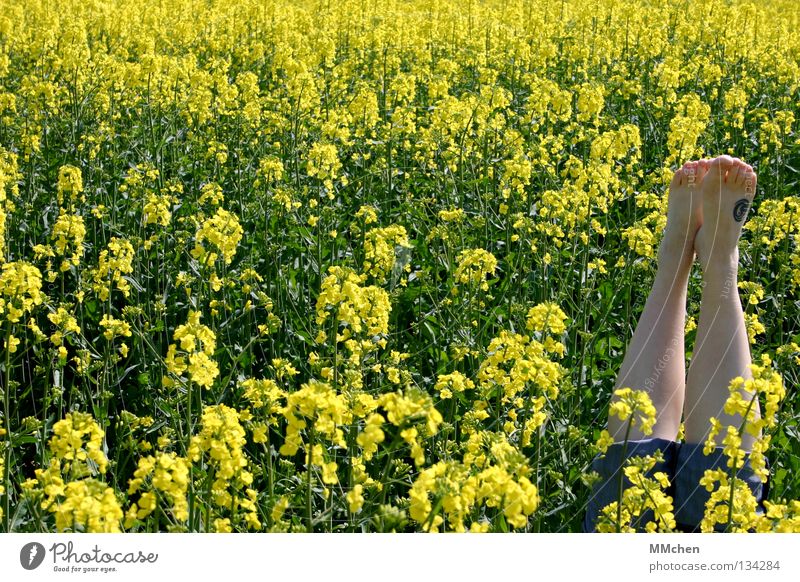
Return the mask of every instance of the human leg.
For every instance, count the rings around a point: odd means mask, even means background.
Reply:
[[[712,161],[702,187],[703,209],[703,223],[696,237],[696,251],[703,271],[704,283],[696,342],[687,380],[684,417],[686,442],[681,445],[677,453],[674,484],[676,521],[682,529],[696,530],[705,512],[705,506],[710,494],[698,483],[707,470],[730,470],[727,466],[727,455],[721,446],[730,426],[742,435],[741,449],[750,451],[756,437],[740,430],[744,421],[741,415],[724,413],[724,406],[730,395],[729,387],[734,377],[751,378],[751,358],[743,311],[738,292],[738,242],[746,215],[755,193],[756,177],[751,167],[738,159],[722,156]],[[754,472],[746,455],[736,476],[746,484],[759,502],[763,499],[764,485]],[[716,447],[706,454],[703,445],[709,434],[712,417],[718,420],[721,428],[715,438]],[[754,394],[742,388],[740,394],[744,401],[751,402],[754,418],[759,418],[759,406]]]
[[[724,414],[723,407],[730,393],[728,388],[732,379],[738,377],[751,378],[750,368],[751,358],[743,311],[738,292],[738,242],[744,220],[755,193],[756,176],[751,167],[740,160],[722,155],[712,161],[702,185],[703,223],[696,236],[696,250],[703,272],[704,282],[695,348],[688,374],[685,399],[685,434],[687,443],[703,443],[710,430],[709,418],[714,417],[721,422],[723,429],[717,437],[717,444],[721,445],[728,425],[738,429],[742,424],[743,417]],[[745,433],[742,445],[745,450],[751,450],[754,437]],[[743,399],[753,399],[753,394],[742,391]],[[757,399],[753,405],[757,417],[759,412]]]
[[[689,162],[676,172],[671,183],[668,206],[667,223],[659,250],[657,274],[619,371],[615,388],[629,387],[635,390],[645,390],[649,395],[657,411],[657,418],[652,437],[673,440],[677,437],[683,405],[686,375],[684,341],[687,283],[694,257],[694,240],[702,220],[700,186],[704,178],[707,163]],[[608,430],[616,442],[624,440],[628,431],[627,423],[612,416],[608,422]],[[627,439],[634,440],[646,437],[637,427],[632,427]]]
[[[608,429],[615,442],[604,455],[597,455],[591,467],[600,477],[588,502],[583,526],[585,532],[593,531],[600,511],[610,503],[619,500],[621,471],[629,457],[659,455],[661,459],[650,472],[664,471],[671,475],[677,452],[676,440],[682,410],[685,386],[684,339],[686,294],[689,275],[694,257],[694,239],[702,220],[701,201],[698,190],[707,169],[707,161],[688,162],[676,172],[671,183],[668,204],[667,223],[659,250],[657,275],[625,355],[615,387],[628,387],[648,393],[658,413],[653,435],[646,435],[637,427],[610,415]],[[638,520],[643,523],[652,519],[648,512]],[[628,485],[627,479],[622,480],[623,489]]]

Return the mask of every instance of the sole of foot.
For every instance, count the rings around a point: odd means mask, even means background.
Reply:
[[[723,269],[728,270],[738,264],[738,243],[744,222],[755,195],[757,178],[753,168],[738,158],[722,155],[710,161],[700,189],[702,201],[702,224],[695,238],[695,248],[698,258],[705,273],[712,271],[718,266]]]
[[[702,201],[701,186],[707,173],[708,163],[707,159],[687,162],[675,172],[669,187],[667,221],[660,251],[659,261],[676,259],[680,262],[691,261],[694,254],[694,242],[698,231],[702,224]]]

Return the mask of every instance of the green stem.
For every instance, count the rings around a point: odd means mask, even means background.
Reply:
[[[734,459],[733,465],[730,470],[729,483],[730,481],[730,492],[728,502],[728,515],[725,529],[726,533],[730,528],[732,523],[733,503],[736,481],[737,464]],[[752,398],[745,413],[743,422],[739,429],[739,436],[741,439],[748,421],[747,420],[754,403],[757,399],[757,393],[755,393]]]
[[[312,464],[314,441],[313,428],[309,433],[309,445],[307,449],[307,455],[306,470],[307,474],[306,493],[306,513],[308,533],[313,533],[312,510]]]
[[[626,431],[621,459],[621,463],[619,468],[618,487],[618,497],[617,514],[616,527],[617,533],[621,533],[621,518],[624,476],[623,465],[627,456],[629,438],[633,422],[634,415],[636,411],[636,407],[633,408]]]
[[[6,326],[5,347],[6,356],[5,361],[5,375],[3,388],[4,398],[4,407],[3,411],[4,415],[5,429],[8,436],[4,452],[4,462],[3,481],[5,488],[4,496],[3,528],[6,533],[10,532],[10,497],[11,493],[10,472],[11,450],[10,398],[11,386],[10,387],[11,377],[10,373],[11,363],[11,352],[8,348],[12,329],[12,325],[9,321]]]
[[[187,456],[191,443],[192,433],[193,435],[191,414],[192,408],[192,384],[190,381],[187,385],[187,405],[186,409],[187,429],[187,437],[186,446]],[[189,481],[188,502],[189,506],[188,511],[188,519],[189,531],[191,532],[194,526],[195,502],[194,480],[190,477]]]

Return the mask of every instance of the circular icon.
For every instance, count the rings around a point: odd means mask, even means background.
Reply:
[[[40,566],[45,557],[45,549],[43,545],[37,542],[30,542],[23,546],[20,552],[20,562],[23,568],[27,570],[33,570]]]

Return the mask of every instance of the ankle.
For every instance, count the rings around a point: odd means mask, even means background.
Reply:
[[[671,281],[680,280],[684,278],[688,279],[694,259],[694,251],[692,247],[682,248],[671,248],[663,243],[659,250],[657,268],[657,277],[666,278]]]
[[[665,235],[660,244],[658,253],[659,261],[663,260],[682,261],[688,256],[694,256],[694,241],[684,236],[677,236]]]
[[[730,252],[724,253],[715,253],[705,260],[701,260],[703,272],[703,277],[706,285],[731,285],[731,281],[735,287],[738,280],[738,273],[739,257],[738,248],[734,247]]]
[[[732,299],[738,301],[738,266],[735,264],[726,266],[716,265],[706,270],[703,276],[703,301],[726,301]]]

